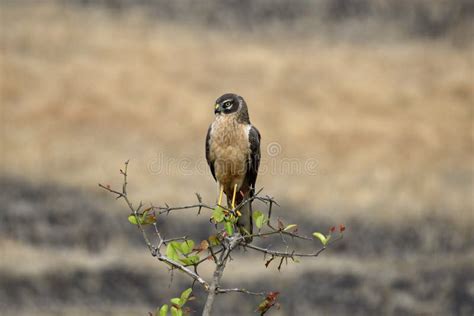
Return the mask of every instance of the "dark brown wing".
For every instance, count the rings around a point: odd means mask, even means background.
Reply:
[[[214,167],[214,161],[211,161],[210,158],[210,147],[211,135],[211,131],[212,125],[210,125],[208,129],[207,135],[206,138],[206,144],[205,148],[206,158],[208,164],[210,168],[211,173],[215,180],[217,181],[216,179]]]
[[[251,188],[251,197],[255,191],[255,185],[257,177],[260,161],[260,155],[261,157],[260,149],[260,143],[261,137],[259,131],[253,126],[251,126],[248,137],[250,148],[250,152],[247,164],[248,167],[246,177],[249,184]]]

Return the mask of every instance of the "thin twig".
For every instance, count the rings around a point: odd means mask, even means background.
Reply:
[[[273,249],[259,247],[252,244],[247,244],[243,246],[263,253],[267,255],[270,255],[278,257],[286,257],[290,258],[299,257],[316,257],[325,250],[331,245],[340,240],[344,237],[341,234],[339,237],[327,245],[321,248],[317,251],[312,253],[303,253],[283,251],[271,250]]]
[[[280,258],[278,268],[279,270],[283,263],[290,259],[294,261],[296,257],[316,257],[331,245],[342,238],[342,234],[322,248],[312,253],[304,253],[291,250],[283,236],[313,241],[313,238],[300,235],[295,232],[285,231],[280,223],[277,228],[273,227],[270,221],[273,205],[279,205],[272,196],[259,196],[263,189],[261,189],[250,197],[242,201],[238,206],[231,209],[224,206],[204,204],[200,195],[196,193],[198,203],[189,205],[175,207],[165,206],[152,206],[140,213],[143,204],[141,200],[135,209],[128,196],[127,192],[128,178],[128,167],[129,161],[125,161],[125,168],[120,170],[123,180],[121,191],[99,184],[100,187],[115,195],[117,200],[122,198],[137,220],[137,225],[151,254],[159,260],[171,267],[171,271],[178,270],[190,277],[193,281],[193,287],[195,282],[199,283],[208,293],[208,295],[202,316],[210,316],[216,295],[235,292],[258,296],[267,296],[266,292],[255,292],[240,288],[220,288],[220,282],[228,260],[232,260],[231,254],[239,245],[263,253],[266,267],[276,258]],[[197,209],[198,216],[202,209],[213,210],[217,207],[221,207],[225,212],[236,215],[238,209],[255,200],[261,201],[268,206],[268,217],[267,226],[271,231],[255,233],[249,237],[264,238],[279,235],[286,246],[286,251],[273,250],[269,246],[265,248],[246,242],[246,236],[242,236],[237,231],[234,235],[226,237],[217,245],[207,248],[209,255],[192,264],[183,264],[172,259],[161,252],[161,248],[174,241],[189,240],[187,236],[177,237],[167,239],[162,236],[156,222],[152,223],[157,240],[156,246],[152,245],[143,225],[140,219],[144,213],[154,209],[153,215],[157,216],[175,211]],[[198,266],[208,260],[213,257],[215,268],[211,282],[207,281],[198,274]],[[269,260],[265,259],[267,255],[272,257]],[[201,249],[192,249],[198,253]],[[217,247],[221,248],[216,251]]]
[[[264,292],[254,292],[241,288],[232,288],[224,289],[218,288],[217,291],[219,293],[227,293],[238,292],[250,295],[259,296],[266,296],[266,293]]]

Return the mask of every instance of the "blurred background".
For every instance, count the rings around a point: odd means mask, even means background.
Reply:
[[[470,0],[338,0],[216,1],[112,0],[0,1],[0,6],[1,39],[0,72],[1,129],[0,134],[0,307],[2,315],[145,315],[190,286],[189,280],[151,258],[136,229],[128,223],[126,206],[98,188],[97,183],[120,187],[123,162],[129,158],[129,195],[136,202],[177,205],[195,203],[195,191],[208,203],[215,203],[217,189],[204,161],[204,141],[208,126],[213,121],[213,101],[225,92],[237,92],[248,101],[252,123],[262,132],[262,165],[257,184],[282,204],[272,214],[288,223],[301,223],[300,232],[326,231],[331,225],[346,223],[346,239],[320,257],[283,267],[281,273],[273,263],[266,269],[261,255],[241,252],[229,266],[224,279],[224,285],[280,291],[282,307],[268,315],[474,315],[474,217],[473,202],[474,2]],[[170,237],[188,232],[196,241],[207,237],[212,229],[205,215],[198,217],[182,213],[158,219],[160,227]],[[232,293],[218,299],[216,315],[252,315],[260,300]],[[199,315],[205,298],[199,290],[192,309]],[[209,276],[210,265],[202,271]]]

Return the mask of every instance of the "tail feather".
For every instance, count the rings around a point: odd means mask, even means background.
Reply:
[[[252,235],[253,231],[252,211],[252,207],[251,202],[250,202],[245,204],[245,205],[241,207],[240,211],[242,215],[240,216],[238,220],[237,225],[241,234],[241,235],[245,236],[246,235]],[[246,242],[250,242],[252,241],[252,237],[247,237],[245,238]]]
[[[252,202],[248,202],[239,209],[238,210],[241,214],[237,222],[237,224],[240,234],[244,236],[248,235],[252,235],[253,231],[252,207]],[[247,200],[251,196],[249,191],[242,197],[236,198],[236,205],[240,204],[243,201]],[[246,237],[245,240],[248,244],[252,241],[252,237]],[[228,201],[230,206],[231,202],[232,201]]]

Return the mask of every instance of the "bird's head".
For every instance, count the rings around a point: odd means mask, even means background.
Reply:
[[[245,102],[243,98],[235,94],[231,93],[226,93],[220,97],[216,100],[215,107],[214,111],[216,115],[226,115],[238,112],[245,108],[246,111],[246,106]]]

